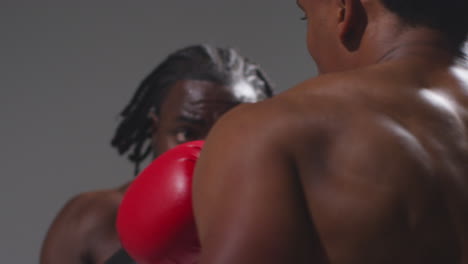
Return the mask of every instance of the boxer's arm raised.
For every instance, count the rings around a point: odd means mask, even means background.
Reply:
[[[202,249],[201,264],[219,263],[226,264],[233,263],[254,264],[265,263],[309,263],[314,236],[300,184],[296,174],[294,160],[281,140],[288,132],[275,126],[284,126],[274,122],[268,122],[268,127],[264,126],[263,118],[273,109],[264,108],[254,112],[259,115],[252,116],[249,109],[257,107],[253,105],[239,108],[228,114],[216,125],[209,137],[196,168],[193,193],[194,209]]]

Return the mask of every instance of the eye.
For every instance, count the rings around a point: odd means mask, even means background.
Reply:
[[[182,128],[175,131],[174,132],[174,136],[177,143],[179,144],[199,139],[198,133],[192,129],[184,128]]]

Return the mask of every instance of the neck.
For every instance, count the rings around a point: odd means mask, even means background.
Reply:
[[[360,54],[356,53],[355,60],[359,66],[364,66],[392,61],[405,59],[412,60],[422,60],[427,63],[446,64],[452,64],[457,54],[456,50],[442,33],[428,28],[418,27],[411,27],[393,24],[382,27],[374,27],[374,32],[370,31],[364,37],[361,50],[364,51]]]

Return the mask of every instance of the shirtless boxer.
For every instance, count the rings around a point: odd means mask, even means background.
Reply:
[[[140,163],[150,156],[155,157],[179,144],[189,141],[205,138],[208,131],[219,117],[233,107],[241,103],[257,102],[272,95],[271,85],[260,68],[243,57],[234,50],[217,48],[205,45],[185,48],[172,54],[144,79],[130,102],[121,114],[122,120],[117,129],[111,145],[122,155],[129,153],[129,160],[133,162],[138,173]],[[44,243],[41,256],[41,264],[74,264],[103,263],[118,251],[109,263],[124,263],[128,257],[121,250],[115,228],[115,220],[118,207],[129,182],[117,188],[83,193],[70,200],[60,212],[50,228]]]
[[[194,210],[202,249],[200,264],[274,264],[278,263],[395,264],[468,264],[468,71],[462,48],[468,29],[468,0],[299,0],[298,4],[305,13],[308,29],[307,45],[319,68],[319,76],[304,82],[268,101],[239,107],[222,117],[209,134],[195,171],[193,187]]]

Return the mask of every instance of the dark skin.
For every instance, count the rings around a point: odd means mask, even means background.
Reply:
[[[40,264],[83,264],[93,263],[100,264],[104,263],[121,247],[115,227],[117,209],[130,182],[114,189],[103,190],[84,193],[77,196],[68,202],[58,215],[51,226],[43,245]],[[171,87],[161,107],[159,114],[151,114],[153,121],[153,132],[152,137],[154,157],[180,144],[194,140],[204,139],[210,129],[219,117],[236,105],[243,103],[243,99],[237,98],[233,88],[222,86],[206,81],[187,80],[177,82]]]
[[[403,264],[426,263],[467,264],[468,258],[468,69],[455,63],[456,58],[443,34],[424,27],[407,28],[399,18],[388,11],[376,0],[298,0],[308,19],[308,46],[317,63],[321,74],[267,101],[237,108],[223,117],[215,126],[207,139],[194,176],[193,196],[195,215],[202,247],[201,264],[322,263],[345,264],[396,263]]]

